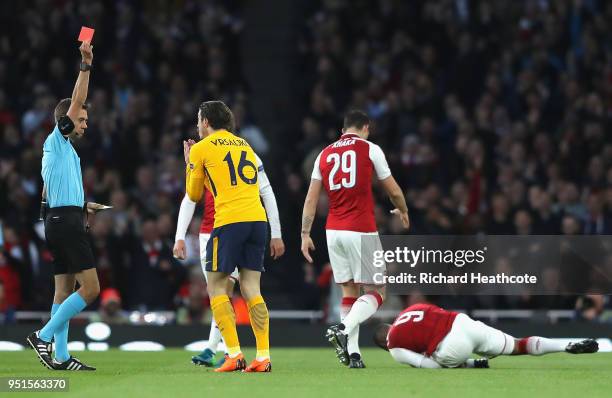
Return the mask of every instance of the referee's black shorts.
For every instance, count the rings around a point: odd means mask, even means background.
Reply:
[[[45,229],[46,241],[53,257],[54,275],[65,274],[74,274],[87,269],[94,268],[95,264],[93,253],[87,233],[83,221],[84,209],[80,207],[71,206],[57,207],[48,209],[45,220]]]

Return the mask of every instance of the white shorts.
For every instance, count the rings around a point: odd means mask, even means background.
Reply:
[[[201,267],[205,278],[207,282],[207,273],[205,268],[206,264],[206,250],[207,244],[210,238],[211,234],[203,233],[199,233],[200,253],[200,257]],[[239,271],[237,267],[231,274],[230,277],[237,281],[239,280]]]
[[[352,231],[334,230],[326,230],[326,234],[329,257],[336,283],[344,283],[352,280],[356,283],[375,285],[375,274],[379,273],[386,274],[386,265],[374,266],[372,259],[375,250],[381,250],[382,246],[377,232],[369,233],[365,233]],[[376,280],[381,280],[381,278],[376,278]],[[362,254],[362,246],[364,251]]]
[[[490,358],[495,357],[503,353],[511,353],[514,346],[514,338],[506,334],[479,321],[475,321],[465,314],[458,314],[454,321],[451,331],[447,335],[440,343],[432,356],[435,361],[442,366],[451,368],[460,366],[475,353],[482,356]]]

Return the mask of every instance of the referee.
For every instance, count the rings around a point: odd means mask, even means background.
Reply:
[[[85,206],[83,184],[79,157],[71,143],[76,139],[80,139],[84,134],[87,127],[87,110],[86,101],[93,56],[91,43],[83,42],[79,49],[82,57],[79,74],[71,98],[62,99],[54,110],[56,125],[44,142],[41,174],[44,182],[43,195],[43,207],[45,196],[48,208],[43,210],[45,226],[46,242],[53,256],[55,291],[50,320],[43,328],[30,334],[26,339],[44,366],[52,370],[96,370],[69,355],[67,348],[69,321],[97,298],[100,289],[92,251],[83,222],[84,211],[94,211],[89,206]],[[52,357],[52,347],[51,343],[54,338],[56,347],[55,361]],[[75,292],[75,281],[79,282],[80,288]]]

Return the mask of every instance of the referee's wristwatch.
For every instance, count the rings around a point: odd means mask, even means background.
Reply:
[[[90,64],[84,63],[86,62],[81,62],[79,66],[80,71],[86,72],[91,70],[92,69],[92,65]]]

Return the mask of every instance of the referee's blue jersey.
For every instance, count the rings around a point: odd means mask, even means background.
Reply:
[[[50,208],[65,206],[74,206],[83,207],[84,203],[84,193],[81,169],[80,163],[80,159],[72,145],[69,138],[63,136],[56,125],[53,131],[46,139],[43,146],[43,153],[41,174],[47,190],[47,203]]]

